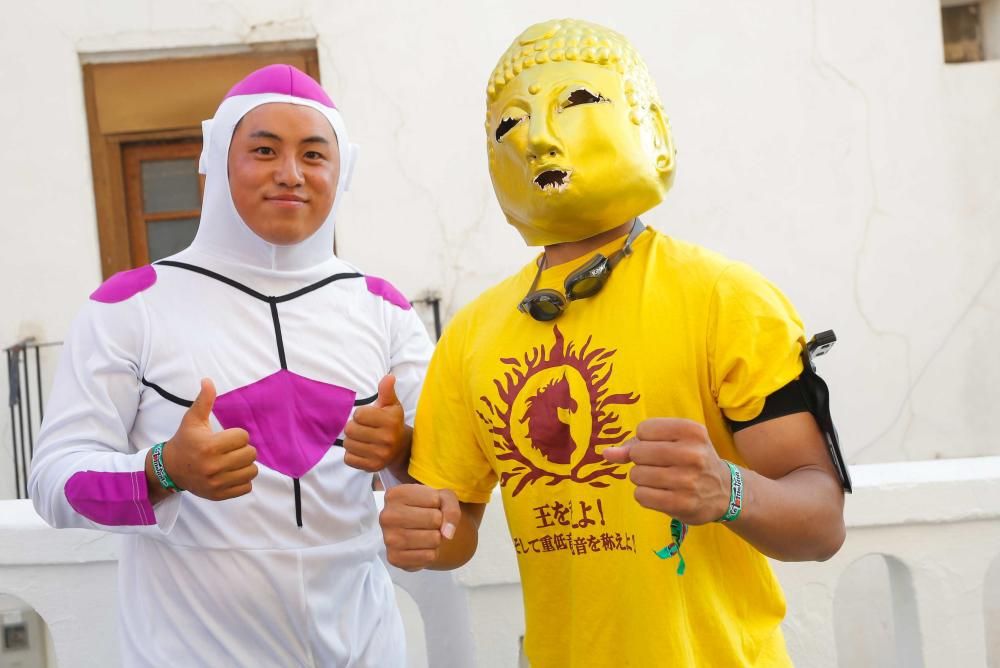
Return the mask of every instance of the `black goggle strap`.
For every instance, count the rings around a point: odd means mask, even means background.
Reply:
[[[645,226],[637,216],[634,221],[629,235],[625,243],[621,249],[613,254],[608,261],[608,270],[612,269],[625,257],[632,253],[632,244],[641,233],[645,230]]]
[[[528,313],[530,299],[534,293],[539,283],[541,274],[544,269],[546,260],[544,252],[538,261],[538,269],[531,285],[525,296],[518,305],[518,309],[522,312]]]

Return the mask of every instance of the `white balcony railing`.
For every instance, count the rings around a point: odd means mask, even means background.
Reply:
[[[774,564],[789,599],[786,637],[797,667],[892,666],[950,668],[1000,665],[1000,501],[1000,457],[988,458],[853,466],[856,492],[847,501],[848,540],[837,556],[824,563]],[[83,668],[117,666],[114,611],[117,537],[99,532],[50,529],[35,515],[28,501],[1,501],[0,506],[0,594],[14,595],[35,609],[47,623],[51,667]],[[489,505],[477,555],[469,565],[453,573],[406,573],[393,570],[409,635],[411,665],[437,668],[477,666],[510,668],[518,665],[523,622],[521,596],[513,547],[508,536],[499,499]]]

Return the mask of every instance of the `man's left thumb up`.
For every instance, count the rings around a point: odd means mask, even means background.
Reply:
[[[376,402],[376,406],[381,407],[387,407],[400,403],[395,392],[395,384],[396,380],[394,375],[388,374],[379,382],[378,389],[378,398]]]

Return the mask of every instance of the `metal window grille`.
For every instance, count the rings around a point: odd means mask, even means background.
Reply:
[[[17,498],[27,498],[27,477],[34,450],[34,440],[44,414],[42,382],[42,364],[41,349],[62,344],[60,342],[38,343],[31,337],[5,349],[8,375],[8,399],[12,439],[13,470],[15,479],[15,491]]]
[[[424,306],[430,309],[432,318],[434,338],[435,342],[440,339],[442,332],[442,319],[440,307],[442,298],[432,293],[427,296],[411,300],[411,304]]]

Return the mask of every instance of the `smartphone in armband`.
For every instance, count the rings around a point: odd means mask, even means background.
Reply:
[[[847,465],[840,448],[838,435],[831,416],[828,385],[816,372],[815,359],[827,353],[836,341],[836,335],[831,329],[817,334],[804,345],[802,354],[803,370],[800,380],[809,410],[814,416],[826,442],[827,448],[844,490],[848,493],[852,493],[852,485]]]

